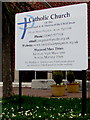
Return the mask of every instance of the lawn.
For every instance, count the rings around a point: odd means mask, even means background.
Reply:
[[[80,98],[44,98],[36,97],[22,96],[22,102],[21,113],[19,110],[19,106],[18,108],[19,102],[18,103],[19,99],[19,97],[18,96],[14,96],[14,97],[7,99],[3,99],[2,102],[2,115],[1,115],[3,120],[64,120],[62,119],[69,120],[71,118],[78,118],[79,119],[84,118],[81,120],[90,120],[89,117],[90,119],[90,99],[87,99],[87,112],[84,117],[81,115],[81,111],[82,107],[81,100]]]

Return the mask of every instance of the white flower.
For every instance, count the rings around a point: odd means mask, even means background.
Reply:
[[[73,111],[73,109],[70,110]]]
[[[36,110],[35,110],[34,113],[38,111]]]
[[[16,117],[17,116],[13,113],[12,112],[12,117]]]
[[[41,115],[39,115],[39,118],[41,118]]]
[[[23,112],[18,112],[20,114]]]
[[[29,110],[25,112],[26,117],[27,116],[32,115],[32,112],[29,113]]]
[[[51,114],[50,117],[53,117]]]
[[[35,116],[32,117],[35,118]]]
[[[26,117],[28,115],[26,111],[25,113]]]
[[[78,115],[81,116],[81,113]]]
[[[7,108],[4,108],[4,110],[7,110]]]
[[[59,107],[62,108],[62,106]]]
[[[55,108],[52,109],[55,110]]]
[[[71,115],[69,118],[73,118]]]
[[[9,112],[6,113],[9,114]]]
[[[45,105],[44,108],[45,109],[46,109]]]
[[[40,107],[36,106],[37,109],[40,109],[38,108]]]
[[[15,108],[12,107],[11,109],[13,110]]]
[[[75,117],[77,115],[71,114],[72,117]]]
[[[58,113],[58,116],[60,116],[60,113]]]
[[[64,117],[64,115],[61,116]]]
[[[31,115],[32,115],[32,112],[28,113]]]
[[[30,112],[30,110],[25,111],[28,112]]]
[[[5,113],[2,113],[2,115],[5,115]]]

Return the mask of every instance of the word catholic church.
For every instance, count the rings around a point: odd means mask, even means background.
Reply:
[[[22,77],[22,79],[23,77],[22,82],[31,82],[33,78],[34,79],[52,79],[52,71],[21,71]],[[87,76],[87,80],[90,80],[90,2],[87,2],[88,6],[88,21],[87,19],[88,23],[88,63]],[[49,4],[53,7],[58,7],[70,5],[75,4],[80,4],[80,2],[54,2],[56,3],[52,2]],[[39,6],[38,8],[37,4],[38,4],[37,2],[33,4],[31,3],[30,2],[31,7],[32,7],[36,10],[44,9],[47,7],[45,6],[49,7],[44,3],[43,2],[41,3],[40,1]],[[51,19],[56,19],[57,17],[57,19],[61,17],[70,17],[70,13],[67,12],[67,13],[60,15],[56,14],[52,14],[51,17]],[[74,71],[76,78],[76,79],[80,79],[81,81],[82,77],[82,71]],[[14,82],[18,82],[19,78],[19,71],[15,71],[14,74]],[[63,71],[64,75],[64,78],[66,78],[66,71]],[[34,20],[39,20],[37,19],[41,20],[41,18],[37,18]],[[45,19],[45,15],[42,19]]]
[[[55,14],[51,14],[50,17],[51,19],[55,19],[62,18],[70,17],[70,13],[66,12],[65,14],[59,14],[61,15]],[[36,16],[38,17],[35,17],[33,21],[38,21],[49,20],[49,16],[43,15],[45,16],[40,17]],[[32,22],[32,19],[29,18],[29,21]]]

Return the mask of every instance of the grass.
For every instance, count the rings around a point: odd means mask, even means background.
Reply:
[[[81,103],[81,99],[77,98],[44,98],[36,97],[22,96],[22,104],[21,111],[19,111],[19,105],[18,107],[19,103],[19,97],[17,96],[13,96],[15,97],[12,97],[8,99],[3,99],[2,102],[2,116],[1,114],[2,120],[64,120],[62,119],[69,120],[71,118],[73,118],[73,120],[77,118],[79,119],[84,118],[81,120],[90,120],[89,117],[90,119],[90,99],[87,99],[87,111],[84,117],[81,114],[82,105]]]

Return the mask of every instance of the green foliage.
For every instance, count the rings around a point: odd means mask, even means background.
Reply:
[[[90,118],[90,107],[88,106],[87,113],[86,113],[84,119],[83,117],[81,114],[82,108],[81,110],[82,106],[82,103],[81,105],[82,99],[78,98],[44,98],[36,97],[22,96],[22,102],[21,113],[19,110],[19,106],[18,108],[19,104],[19,97],[17,96],[15,96],[7,99],[3,99],[2,104],[3,108],[2,106],[2,119],[5,120],[3,119],[18,120],[39,120],[37,119],[42,120],[57,120],[63,118],[61,119],[69,120],[71,118],[82,118],[84,120],[85,117],[86,119],[89,118]],[[90,99],[87,99],[87,105],[88,105],[90,104]]]
[[[67,74],[67,80],[71,83],[75,81],[75,76],[73,71],[68,71]]]
[[[64,77],[63,72],[61,71],[54,71],[53,74],[53,78],[57,85],[58,83],[60,85],[61,82],[62,84],[62,80]]]

